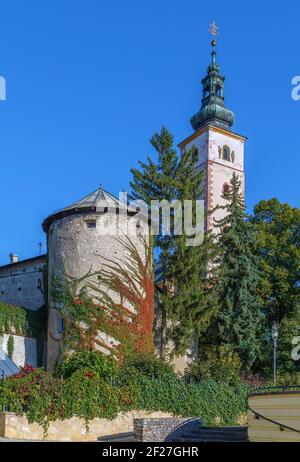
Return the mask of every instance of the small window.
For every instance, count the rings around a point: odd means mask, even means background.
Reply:
[[[62,333],[64,330],[64,322],[63,318],[59,318],[61,317],[57,318],[57,331],[58,333]]]
[[[23,290],[22,289],[20,286],[18,289],[19,292]]]
[[[42,283],[41,279],[38,279],[37,288],[39,291],[42,287]]]
[[[92,220],[85,222],[87,223],[87,227],[90,229],[95,229],[96,227],[96,220]]]
[[[4,295],[5,293],[5,291],[3,289],[1,292],[1,295]]]
[[[230,161],[231,160],[230,157],[230,148],[228,146],[224,146],[223,149],[223,156],[222,156],[224,160]]]

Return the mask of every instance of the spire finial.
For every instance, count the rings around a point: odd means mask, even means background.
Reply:
[[[213,36],[215,36],[219,35],[218,32],[218,27],[215,21],[214,21],[210,24],[209,29],[210,31]]]
[[[215,21],[214,21],[210,24],[209,28],[210,32],[213,37],[215,37],[220,34],[218,32],[218,27]],[[213,38],[212,42],[211,40],[212,50],[212,54],[211,52],[212,58],[212,63],[213,65],[216,64],[216,48],[215,48],[217,43],[215,39]]]
[[[202,90],[201,109],[191,118],[191,124],[195,131],[208,124],[214,125],[227,130],[234,124],[234,113],[226,108],[224,102],[224,82],[225,78],[220,71],[220,67],[216,62],[216,40],[215,38],[218,34],[218,27],[214,21],[209,25],[209,30],[212,36],[211,47],[212,45],[212,60],[208,67],[206,76],[201,80]]]

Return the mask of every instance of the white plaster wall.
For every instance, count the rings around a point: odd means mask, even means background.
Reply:
[[[244,171],[244,140],[236,138],[228,132],[228,135],[209,128],[187,144],[184,148],[187,150],[194,146],[198,149],[199,157],[199,166],[206,162],[208,160],[233,168],[237,170]],[[235,162],[230,162],[219,158],[219,147],[222,147],[227,144],[235,154]]]
[[[201,133],[187,144],[185,149],[189,149],[193,146],[197,147],[199,156],[198,165],[199,169],[203,170],[205,175],[204,182],[204,198],[206,207],[211,209],[218,205],[224,205],[226,201],[221,197],[223,192],[223,187],[225,183],[230,183],[234,171],[238,175],[242,184],[241,191],[243,195],[245,189],[244,168],[244,140],[238,138],[233,134],[229,133],[222,133],[209,127],[205,132]],[[234,162],[220,159],[219,151],[224,145],[228,146],[234,152],[235,156]],[[217,219],[224,217],[225,211],[219,210],[214,213],[214,217]],[[212,218],[208,218],[207,229],[211,228]]]
[[[227,201],[222,198],[223,191],[223,187],[225,183],[229,184],[234,171],[239,178],[241,182],[241,193],[245,192],[244,191],[244,173],[238,170],[231,169],[227,166],[222,165],[218,163],[214,163],[214,164],[210,166],[211,175],[212,197],[212,208],[218,205],[222,206],[227,204]],[[217,220],[219,220],[225,216],[226,211],[221,209],[214,211],[213,217]]]
[[[33,310],[37,310],[45,304],[43,281],[43,268],[45,264],[45,257],[41,257],[40,259],[21,262],[1,267],[0,268],[0,301]]]
[[[185,146],[185,149],[188,151],[191,147],[195,146],[198,150],[198,164],[199,166],[206,162],[208,158],[209,133],[208,131],[202,133]]]
[[[13,352],[12,361],[19,367],[26,365],[30,365],[37,368],[37,348],[36,339],[22,336],[13,335],[14,341],[14,350]],[[4,334],[0,339],[1,345],[6,354],[8,354],[7,345],[10,334]]]
[[[208,159],[228,167],[243,171],[244,169],[244,141],[228,135],[223,134],[213,130],[209,130],[208,156]],[[230,162],[219,158],[219,147],[224,147],[222,146],[227,145],[235,154],[235,162]]]

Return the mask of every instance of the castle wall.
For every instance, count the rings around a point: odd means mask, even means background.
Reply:
[[[51,279],[53,274],[60,278],[64,277],[79,278],[91,271],[99,271],[107,261],[104,259],[109,259],[121,263],[126,258],[127,252],[118,240],[124,238],[124,233],[120,229],[119,222],[119,215],[108,212],[108,213],[69,215],[57,220],[51,224],[48,233],[49,273],[49,289],[51,285]],[[51,301],[48,319],[48,348],[47,369],[52,370],[59,353],[61,334],[60,315]],[[128,224],[128,232],[131,239],[135,244],[141,255],[144,250],[139,236],[148,233],[148,224],[134,216],[132,217],[122,216],[123,220]],[[112,293],[111,295],[115,300],[117,295]],[[120,235],[116,235],[116,230],[120,230]],[[90,226],[94,220],[94,226]],[[120,302],[119,297],[116,301]]]
[[[12,360],[18,367],[22,367],[25,365],[30,365],[37,368],[37,345],[36,339],[28,337],[13,335],[14,343],[14,347],[13,351]],[[5,333],[0,338],[0,345],[6,354],[8,354],[7,344],[9,339],[10,335]]]
[[[4,302],[10,304],[23,307],[32,310],[37,310],[45,304],[44,283],[43,271],[46,261],[46,256],[42,256],[22,261],[0,267],[0,302]]]

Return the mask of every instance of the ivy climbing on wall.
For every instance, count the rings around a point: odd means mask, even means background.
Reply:
[[[8,341],[8,348],[12,352],[10,357],[12,357],[14,346],[13,343],[13,335],[18,335],[36,338],[37,342],[37,348],[38,364],[41,365],[43,351],[43,347],[45,335],[46,316],[46,312],[44,308],[34,311],[6,303],[0,302],[0,335],[7,334],[11,334]]]
[[[13,357],[14,349],[14,339],[13,335],[10,335],[8,339],[7,346],[7,352],[10,359],[14,358]]]
[[[60,281],[53,279],[52,284],[52,298],[59,307],[64,320],[63,347],[65,351],[80,349],[92,350],[99,349],[110,353],[119,359],[134,353],[150,353],[154,350],[152,334],[154,313],[154,271],[152,246],[141,236],[140,251],[128,236],[123,239],[117,240],[124,248],[125,257],[122,262],[106,259],[101,270],[96,272],[90,272],[78,280]]]

